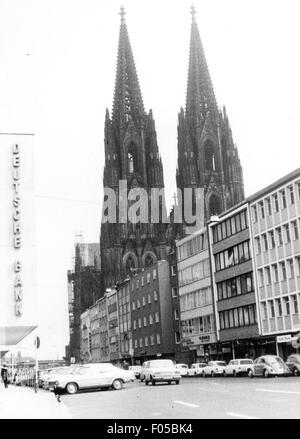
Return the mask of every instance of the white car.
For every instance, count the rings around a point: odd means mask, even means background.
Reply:
[[[188,370],[188,375],[191,376],[202,376],[203,374],[203,370],[206,365],[206,363],[193,363],[189,369]]]
[[[175,366],[175,370],[179,371],[181,376],[187,376],[188,374],[188,366],[185,364],[179,363],[181,364],[176,364]]]
[[[206,376],[210,376],[212,377],[217,375],[221,376],[225,376],[226,363],[223,361],[210,361],[203,369],[203,375]]]
[[[156,360],[148,361],[144,369],[145,383],[147,386],[151,382],[153,386],[158,382],[166,382],[170,385],[173,380],[177,384],[179,384],[181,376],[179,371],[175,369],[174,363],[170,360],[166,359]]]
[[[252,370],[253,372],[253,367],[254,363],[253,360],[249,359],[232,359],[228,364],[225,369],[225,371],[226,375],[230,376],[245,375],[249,375]]]
[[[52,379],[48,381],[49,390],[58,389],[65,390],[70,394],[74,394],[79,390],[93,388],[109,388],[111,387],[116,390],[122,389],[124,383],[135,380],[135,377],[133,371],[124,370],[109,363],[93,363],[89,364],[86,364],[75,367],[63,374],[52,375]]]

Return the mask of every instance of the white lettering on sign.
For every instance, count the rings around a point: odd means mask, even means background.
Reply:
[[[21,198],[19,193],[21,184],[20,179],[20,174],[21,158],[20,147],[18,144],[14,144],[12,149],[13,181],[14,196],[13,197],[13,245],[16,250],[20,249],[22,245],[21,211]],[[22,265],[21,261],[17,259],[14,263],[14,271],[15,275],[14,288],[15,314],[18,317],[22,316],[23,288],[23,284],[21,274],[22,269]]]
[[[289,342],[293,339],[292,338],[291,334],[286,334],[288,335],[277,336],[276,339],[277,343],[280,343]]]

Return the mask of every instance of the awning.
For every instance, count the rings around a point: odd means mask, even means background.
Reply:
[[[24,339],[27,335],[31,333],[33,330],[37,328],[37,326],[3,326],[5,327],[0,327],[0,346],[14,346]]]

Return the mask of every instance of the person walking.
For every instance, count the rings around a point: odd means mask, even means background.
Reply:
[[[4,364],[3,362],[3,365],[1,369],[1,377],[3,381],[5,388],[8,388],[8,369],[5,362]]]

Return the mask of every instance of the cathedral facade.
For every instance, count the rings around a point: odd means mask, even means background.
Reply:
[[[135,188],[143,189],[147,194],[149,200],[151,200],[151,190],[155,188],[164,192],[164,185],[163,168],[156,137],[155,124],[151,109],[148,114],[145,111],[124,15],[124,9],[121,8],[121,17],[115,86],[112,115],[106,110],[105,131],[105,164],[103,180],[103,187],[112,189],[116,195],[117,213],[120,213],[120,182],[127,187],[125,197]],[[158,260],[166,258],[166,242],[165,226],[161,220],[162,212],[165,211],[164,198],[162,195],[159,200],[160,204],[160,210],[159,221],[151,222],[151,209],[148,210],[146,222],[122,221],[117,214],[116,222],[105,222],[102,216],[100,243],[101,253],[101,266],[104,288],[110,287],[119,281],[123,280],[125,276],[140,268],[151,266]],[[130,209],[130,200],[128,206]]]
[[[195,16],[195,10],[192,6],[192,17],[187,89],[185,110],[181,108],[178,118],[178,161],[176,178],[178,187],[182,192],[184,188],[202,188],[204,193],[204,220],[208,220],[212,215],[216,215],[244,200],[244,193],[243,174],[237,148],[234,144],[228,118],[224,107],[222,111],[218,108]]]

